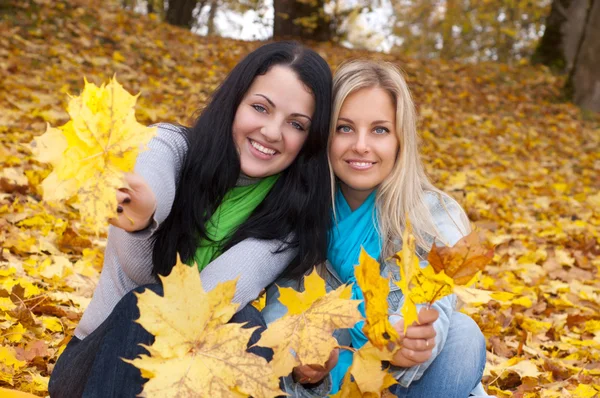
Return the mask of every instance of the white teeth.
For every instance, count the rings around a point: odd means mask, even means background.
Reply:
[[[252,146],[259,151],[265,154],[269,155],[273,155],[277,152],[276,151],[265,147],[258,143],[252,140],[250,140]]]
[[[367,167],[372,165],[374,163],[368,162],[348,162],[352,165],[359,167]]]

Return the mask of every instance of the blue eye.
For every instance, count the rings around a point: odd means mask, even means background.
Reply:
[[[349,126],[345,125],[339,125],[336,130],[339,132],[344,133],[350,133],[352,130]]]
[[[304,126],[299,123],[295,121],[292,121],[290,124],[296,129],[300,131],[305,131],[305,130]]]
[[[384,127],[376,127],[374,130],[375,133],[379,135],[389,133],[389,129],[388,129]]]
[[[254,105],[251,105],[257,112],[262,113],[266,113],[267,111],[267,109],[261,105],[256,104],[252,104]]]

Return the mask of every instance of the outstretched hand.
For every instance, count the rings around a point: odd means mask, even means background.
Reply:
[[[150,187],[140,175],[133,173],[126,173],[125,179],[130,188],[120,188],[116,193],[118,205],[117,210],[117,217],[109,219],[109,223],[126,231],[131,232],[142,230],[149,226],[156,209],[156,199],[154,194]]]

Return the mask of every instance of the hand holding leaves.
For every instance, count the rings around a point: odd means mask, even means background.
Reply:
[[[46,133],[34,139],[32,143],[32,150],[39,161],[51,163],[54,170],[42,183],[45,200],[65,200],[77,197],[81,218],[97,232],[104,227],[107,219],[116,215],[117,203],[115,191],[124,186],[123,173],[132,171],[139,151],[154,135],[156,129],[144,126],[136,121],[134,108],[137,97],[129,94],[114,78],[106,85],[98,87],[92,83],[85,82],[85,87],[80,97],[72,97],[67,107],[71,120],[59,128],[48,127]]]

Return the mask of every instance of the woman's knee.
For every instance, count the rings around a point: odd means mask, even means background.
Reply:
[[[484,336],[476,322],[472,318],[467,315],[457,312],[453,317],[452,322],[455,322],[460,336],[460,339],[463,343],[459,349],[465,359],[467,354],[475,370],[483,372],[486,360],[486,341]]]
[[[163,288],[161,284],[149,284],[137,287],[125,294],[119,301],[111,313],[111,317],[121,317],[123,316],[128,317],[133,316],[136,320],[139,316],[139,311],[137,306],[139,294],[147,291],[151,291],[163,297]]]

